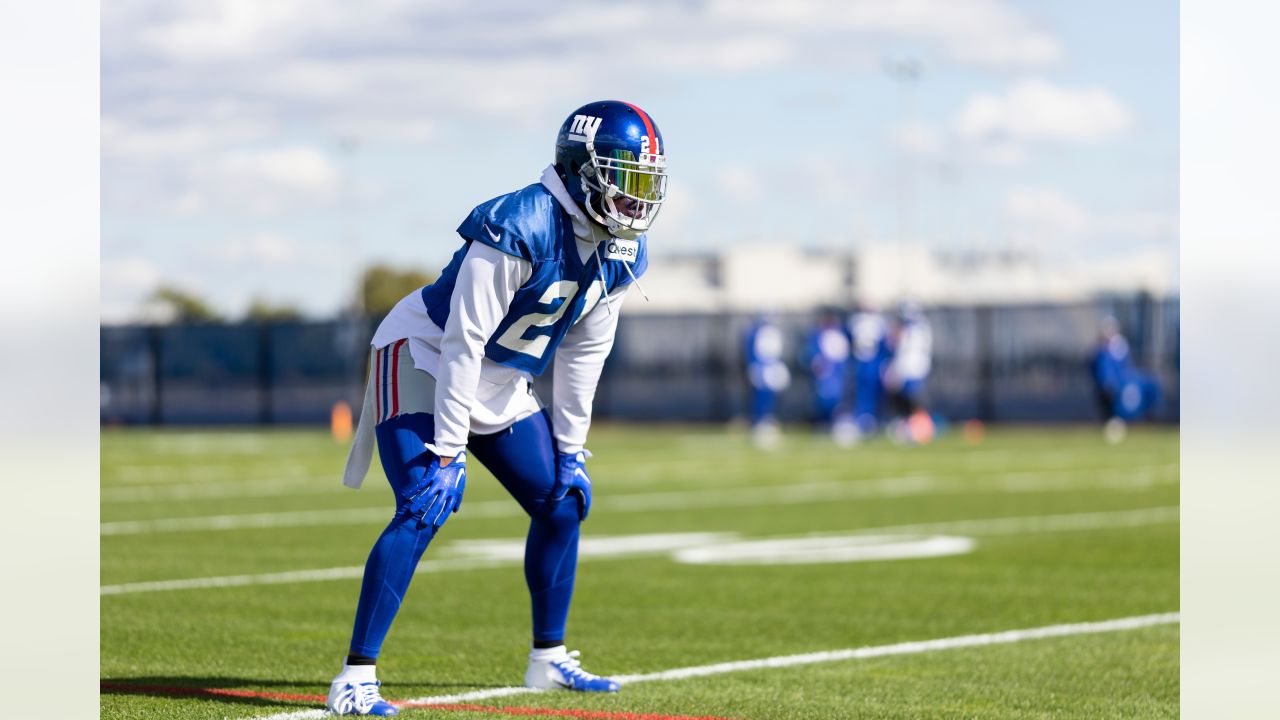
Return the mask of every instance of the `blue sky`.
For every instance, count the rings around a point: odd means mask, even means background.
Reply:
[[[102,304],[104,321],[133,318],[146,294],[161,281],[192,289],[231,315],[242,311],[254,296],[301,305],[311,316],[328,316],[350,302],[357,269],[376,260],[433,269],[447,260],[459,241],[453,230],[473,204],[532,182],[550,160],[555,131],[571,109],[590,100],[621,97],[647,108],[663,130],[672,171],[671,199],[650,236],[654,254],[725,250],[748,242],[848,248],[896,240],[899,173],[912,178],[915,211],[903,230],[907,241],[950,250],[1021,248],[1052,259],[1112,263],[1134,258],[1176,258],[1178,198],[1178,5],[1151,1],[861,0],[584,2],[443,2],[303,0],[134,0],[103,5],[102,116]],[[885,73],[885,60],[909,58],[924,68],[904,112],[902,89]]]

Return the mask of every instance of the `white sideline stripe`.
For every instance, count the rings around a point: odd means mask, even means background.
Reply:
[[[1032,640],[1086,634],[1094,634],[1130,630],[1153,626],[1178,623],[1181,619],[1178,611],[1093,622],[1053,625],[1036,628],[970,635],[876,646],[801,654],[689,667],[644,674],[616,676],[620,683],[632,683],[671,680],[766,668],[777,668],[811,664],[922,653],[951,649],[1015,643]]]
[[[116,595],[146,592],[296,583],[348,579],[358,579],[363,576],[364,565],[267,573],[141,582],[101,586],[99,595]],[[478,557],[435,559],[419,562],[416,573],[504,566],[513,564],[508,560]]]
[[[840,535],[939,532],[964,532],[977,535],[995,535],[1133,527],[1178,522],[1179,506],[1167,506],[1132,510],[980,519],[856,529]],[[100,586],[100,595],[117,595],[147,592],[324,581],[361,578],[363,565],[269,573],[140,582]],[[498,567],[519,564],[521,557],[473,556],[427,560],[420,562],[416,572],[435,572]],[[589,552],[591,539],[586,539],[579,560],[581,562],[623,555],[655,554],[651,552]],[[797,536],[778,536],[753,539],[762,540],[821,536],[816,534]],[[462,546],[453,549],[466,553],[469,541],[463,541]],[[600,538],[607,549],[610,538]]]
[[[834,662],[926,653],[936,651],[1017,643],[1026,641],[1069,636],[1117,632],[1180,623],[1180,612],[1171,612],[1099,621],[1056,625],[893,644],[754,659],[680,668],[650,673],[614,676],[620,683],[629,684],[658,681],[668,681],[761,669],[780,668]],[[523,687],[505,687],[448,695],[423,697],[405,701],[410,704],[448,704],[543,692]],[[325,710],[309,709],[273,714],[257,720],[296,720],[325,717]]]
[[[285,496],[308,494],[337,494],[344,491],[343,487],[333,482],[333,475],[316,475],[309,477],[278,478],[214,483],[190,483],[120,487],[109,487],[101,490],[100,501],[106,503],[137,503],[175,500],[214,499]]]
[[[923,475],[896,476],[861,480],[815,482],[705,490],[640,493],[598,497],[594,507],[613,513],[805,504],[835,500],[910,496],[942,492],[1033,492],[1097,487],[1122,490],[1140,489],[1177,480],[1176,464],[1133,468],[1087,470],[1068,472],[1016,472],[994,475],[984,481]],[[100,524],[101,536],[176,532],[385,523],[390,519],[390,509],[380,507],[327,510],[291,511],[108,522]],[[524,511],[514,502],[505,499],[464,503],[460,513],[467,517],[496,518],[522,516]]]

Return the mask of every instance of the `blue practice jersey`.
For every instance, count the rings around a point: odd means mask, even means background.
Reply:
[[[1098,346],[1092,360],[1092,371],[1096,383],[1103,388],[1110,392],[1118,390],[1132,373],[1130,354],[1128,343],[1124,337],[1117,334]]]
[[[581,261],[570,217],[544,185],[536,183],[515,192],[492,199],[476,207],[456,230],[465,241],[436,282],[420,290],[431,320],[444,329],[450,313],[450,302],[459,270],[471,242],[479,242],[531,263],[531,276],[515,294],[507,314],[485,344],[485,358],[538,376],[544,372],[562,339],[575,322],[601,299],[603,293],[612,293],[632,281],[624,263],[630,263],[632,275],[641,276],[647,268],[646,235],[630,241],[611,238],[599,247],[600,267],[594,254],[585,262]],[[599,280],[603,269],[604,289]]]

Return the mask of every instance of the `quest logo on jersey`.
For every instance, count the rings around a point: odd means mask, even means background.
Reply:
[[[593,139],[603,119],[585,115],[575,115],[572,121],[569,131],[568,139],[584,142]]]
[[[638,257],[639,240],[624,240],[611,237],[606,246],[605,258],[609,260],[621,260],[625,262],[634,263]]]

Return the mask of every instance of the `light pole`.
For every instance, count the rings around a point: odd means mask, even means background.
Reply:
[[[885,58],[884,69],[888,76],[898,84],[897,131],[897,151],[895,160],[896,212],[895,242],[898,257],[899,295],[908,296],[906,264],[906,243],[915,235],[915,179],[911,156],[906,146],[906,134],[914,123],[914,88],[923,71],[923,65],[913,57],[900,58]]]

